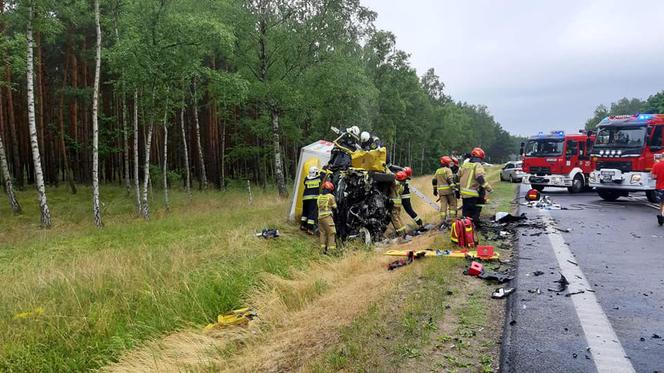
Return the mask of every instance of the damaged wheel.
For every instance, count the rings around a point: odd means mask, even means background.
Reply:
[[[372,242],[372,239],[371,234],[368,229],[367,229],[363,227],[359,231],[359,237],[361,241],[367,247],[371,246]]]

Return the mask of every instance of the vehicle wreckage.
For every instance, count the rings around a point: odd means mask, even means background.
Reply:
[[[386,150],[375,136],[368,142],[360,143],[360,138],[349,129],[344,132],[333,127],[332,131],[338,136],[333,142],[322,140],[304,147],[301,151],[289,217],[292,221],[300,217],[302,209],[302,184],[309,168],[313,166],[321,168],[324,178],[333,182],[336,187],[334,193],[338,207],[334,217],[338,238],[342,241],[357,238],[368,244],[382,240],[391,222],[391,214],[392,202],[389,197],[389,189],[395,181],[394,173],[402,168],[388,163]]]

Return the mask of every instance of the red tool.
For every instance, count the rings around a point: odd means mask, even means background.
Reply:
[[[483,265],[477,262],[473,261],[474,262],[471,262],[470,266],[467,271],[468,275],[473,276],[479,276],[483,271]]]

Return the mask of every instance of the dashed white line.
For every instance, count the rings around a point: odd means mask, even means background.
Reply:
[[[593,360],[599,373],[614,372],[627,373],[635,371],[622,346],[612,326],[593,292],[589,292],[590,286],[580,267],[575,259],[561,234],[553,227],[554,223],[553,219],[547,211],[542,212],[547,223],[547,235],[552,246],[562,274],[566,277],[570,284],[568,289],[570,293],[585,291],[585,293],[570,296],[585,335],[586,340],[593,356]]]

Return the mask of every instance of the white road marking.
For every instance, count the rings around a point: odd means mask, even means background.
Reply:
[[[547,235],[552,246],[562,274],[566,277],[570,284],[568,290],[569,294],[582,290],[586,293],[571,296],[574,306],[582,327],[596,367],[599,373],[614,372],[627,373],[635,371],[606,315],[600,305],[594,293],[587,290],[591,288],[579,265],[573,263],[579,263],[574,257],[561,234],[553,227],[555,223],[548,211],[541,211],[547,223]]]

